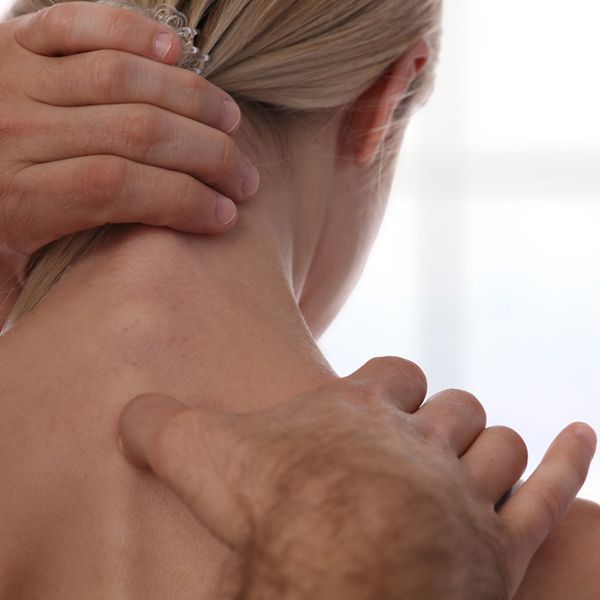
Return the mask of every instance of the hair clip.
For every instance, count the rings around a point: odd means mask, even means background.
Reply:
[[[198,35],[198,30],[188,25],[188,20],[185,14],[184,14],[168,4],[162,4],[150,9],[146,9],[138,5],[132,0],[95,0],[96,2],[138,12],[172,28],[181,41],[182,49],[182,54],[176,66],[193,71],[199,75],[203,75],[207,63],[211,58],[209,54],[202,53],[200,49],[194,45],[194,38]]]
[[[181,41],[183,49],[182,55],[177,65],[186,69],[192,70],[199,75],[203,74],[206,64],[210,59],[210,54],[202,53],[199,48],[194,45],[194,39],[198,33],[196,29],[188,26],[188,20],[185,14],[166,4],[161,4],[150,11],[150,16],[155,20],[173,28]]]

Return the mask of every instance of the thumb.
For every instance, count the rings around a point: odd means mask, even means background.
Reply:
[[[217,538],[234,549],[240,549],[249,538],[249,516],[238,501],[244,490],[230,489],[230,482],[238,482],[243,479],[234,473],[237,462],[231,459],[235,449],[230,433],[232,425],[237,416],[210,409],[191,408],[172,398],[156,394],[146,394],[133,399],[122,411],[119,422],[120,445],[125,456],[135,467],[147,467],[182,500],[187,507]]]

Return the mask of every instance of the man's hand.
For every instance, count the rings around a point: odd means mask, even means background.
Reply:
[[[496,512],[494,506],[524,472],[527,458],[523,440],[509,428],[485,428],[485,411],[476,399],[463,391],[449,390],[433,397],[419,409],[427,391],[423,374],[413,363],[389,358],[370,361],[353,375],[298,397],[284,405],[252,414],[228,414],[211,410],[187,408],[174,400],[154,395],[138,397],[125,408],[119,426],[125,453],[136,466],[149,466],[165,484],[169,485],[213,534],[241,554],[246,564],[243,598],[267,600],[271,598],[356,599],[505,599],[513,596],[536,549],[566,512],[585,479],[595,448],[595,434],[584,424],[573,424],[559,435],[530,479]]]
[[[141,223],[193,233],[221,233],[235,225],[236,204],[257,191],[259,174],[228,134],[240,124],[240,109],[229,95],[189,70],[175,67],[182,49],[172,29],[136,12],[91,2],[65,2],[0,24],[0,246],[0,286],[22,270],[30,255],[43,246],[66,235],[109,223]],[[153,42],[158,34],[167,34],[173,45],[157,52]]]

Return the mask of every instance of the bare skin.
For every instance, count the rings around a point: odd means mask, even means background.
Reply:
[[[256,169],[228,135],[240,125],[241,111],[231,96],[191,71],[171,67],[180,59],[181,47],[171,29],[134,12],[89,2],[71,2],[0,23],[0,188],[0,322],[4,322],[20,286],[23,270],[31,254],[46,244],[69,234],[108,223],[138,222],[200,234],[215,234],[231,230],[237,218],[236,204],[255,194],[260,180]],[[157,33],[166,33],[172,36],[172,48],[155,53],[153,42]],[[170,151],[148,152],[149,134],[157,150],[168,139]]]
[[[130,398],[150,390],[175,396],[187,404],[245,412],[271,407],[303,392],[337,380],[314,342],[344,301],[359,273],[382,216],[380,206],[367,211],[371,197],[357,198],[351,191],[364,187],[364,171],[379,142],[376,131],[381,131],[403,86],[409,84],[423,51],[418,48],[397,65],[393,75],[365,94],[365,105],[385,108],[359,111],[368,134],[362,144],[337,155],[346,121],[343,114],[311,129],[290,127],[290,146],[295,149],[292,174],[269,177],[256,202],[244,208],[246,218],[232,234],[211,241],[142,226],[121,228],[109,242],[81,262],[31,315],[0,340],[1,411],[0,456],[3,485],[0,492],[0,531],[3,541],[0,557],[1,597],[14,598],[195,598],[217,598],[223,585],[235,584],[236,557],[218,541],[151,475],[131,469],[116,446],[117,418]],[[254,149],[252,142],[241,138],[248,152]]]
[[[600,587],[600,562],[597,557],[597,551],[600,538],[600,507],[595,503],[583,500],[577,500],[561,525],[552,532],[531,563],[525,580],[514,600],[562,600],[567,598],[577,600],[597,600]]]
[[[240,554],[245,575],[239,598],[263,600],[310,598],[329,600],[416,599],[499,600],[514,596],[530,560],[540,544],[568,508],[581,485],[596,444],[595,434],[585,425],[575,424],[562,431],[530,479],[495,512],[499,496],[516,482],[526,463],[525,445],[512,430],[497,427],[485,429],[485,410],[470,394],[452,389],[438,394],[420,407],[426,383],[411,363],[390,357],[372,360],[350,376],[290,400],[282,406],[248,415],[187,407],[173,399],[158,395],[140,396],[128,405],[119,421],[124,453],[135,466],[147,466],[180,497],[196,517],[218,538]],[[490,455],[496,456],[493,469],[487,461]]]
[[[185,264],[186,253],[199,243],[209,256],[212,245],[160,231],[134,229],[113,240],[113,244],[82,262],[34,313],[15,327],[0,343],[0,376],[3,383],[1,432],[3,480],[0,525],[4,544],[1,564],[4,597],[33,598],[42,594],[46,598],[111,597],[136,598],[213,598],[239,585],[236,555],[213,537],[171,493],[146,472],[132,469],[123,459],[116,445],[117,419],[130,398],[148,390],[177,395],[189,405],[245,412],[279,405],[284,398],[336,380],[300,322],[284,309],[274,320],[271,305],[262,301],[261,291],[270,278],[236,283],[233,288],[219,276],[226,264],[216,271],[198,266],[193,277],[173,273],[171,264]],[[225,283],[228,291],[217,304],[211,299]],[[511,478],[517,478],[523,465],[516,458]],[[274,298],[278,285],[262,291]],[[237,268],[250,267],[239,254]],[[285,306],[285,294],[282,289],[278,306]],[[223,244],[219,255],[230,254]]]

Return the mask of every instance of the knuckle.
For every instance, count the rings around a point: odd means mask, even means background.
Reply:
[[[427,377],[421,368],[415,363],[411,361],[405,360],[403,366],[405,375],[412,389],[424,397],[427,393],[428,385]]]
[[[129,63],[126,54],[110,50],[100,50],[90,54],[91,64],[88,69],[90,75],[92,89],[102,98],[110,98],[115,97],[120,91],[124,82],[129,81],[130,74]]]
[[[456,389],[448,389],[445,393],[450,401],[455,405],[457,409],[476,417],[480,421],[485,423],[487,416],[485,409],[480,401],[471,393],[464,390]]]
[[[103,212],[115,201],[126,187],[129,167],[127,161],[113,156],[98,156],[88,162],[86,167],[81,174],[81,179],[78,185],[86,196],[86,201],[93,209]]]
[[[421,392],[425,395],[427,390],[427,379],[422,369],[414,362],[395,356],[372,358],[367,364],[373,368],[373,367],[383,374],[396,378],[401,379],[406,386]]]
[[[198,114],[202,107],[206,102],[208,90],[208,83],[203,77],[199,77],[194,73],[188,70],[181,70],[181,89],[184,94],[184,107],[189,110],[190,114]]]
[[[523,439],[517,432],[510,428],[505,426],[495,426],[488,429],[496,436],[500,438],[499,442],[503,448],[509,448],[510,454],[514,459],[515,468],[522,472],[526,468],[528,461],[528,449]]]
[[[527,447],[522,437],[514,430],[505,426],[495,426],[490,428],[490,430],[503,439],[503,443],[506,445],[517,449],[520,454],[527,456]]]
[[[547,523],[554,525],[561,519],[563,511],[563,504],[559,493],[552,486],[548,486],[542,491],[538,493],[538,505]]]
[[[382,357],[375,357],[370,359],[366,364],[371,367],[379,370],[386,371],[386,370],[390,371],[403,370],[405,366],[405,363],[409,362],[399,357],[393,356],[384,356]]]
[[[140,151],[144,148],[148,149],[159,141],[161,126],[160,119],[157,112],[151,108],[140,108],[124,113],[115,119],[114,125],[115,133],[120,143],[124,143],[129,149],[133,149]]]
[[[21,114],[15,111],[11,112],[4,110],[0,112],[0,136],[4,141],[8,138],[17,140],[22,139],[27,135],[31,135],[33,127],[32,126],[32,119],[24,114]]]
[[[61,3],[48,6],[36,12],[35,27],[43,31],[48,32],[53,36],[58,36],[65,35],[72,29],[74,17],[73,8],[69,3]]]

